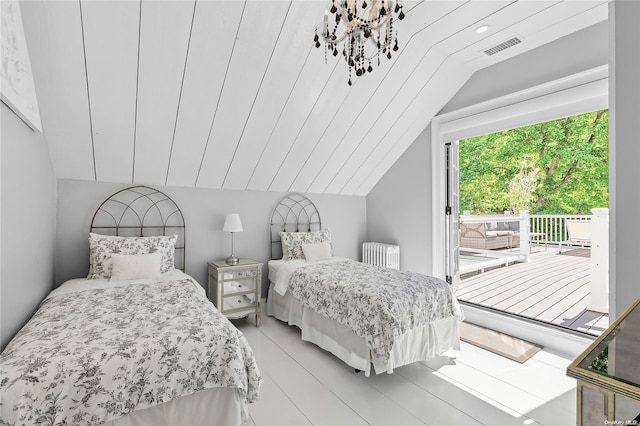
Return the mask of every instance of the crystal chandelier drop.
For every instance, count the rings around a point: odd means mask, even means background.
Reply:
[[[354,68],[356,76],[361,76],[368,72],[373,71],[372,61],[376,60],[379,66],[381,54],[391,60],[392,52],[398,51],[397,33],[393,27],[394,19],[404,19],[403,7],[398,0],[360,0],[332,0],[332,6],[330,11],[326,12],[320,35],[316,26],[314,41],[317,48],[321,47],[320,36],[323,40],[325,45],[325,64],[328,50],[335,56],[339,54],[338,45],[344,42],[342,49],[342,54],[348,64],[349,72],[348,84],[352,85],[351,75]],[[330,25],[329,13],[335,16],[334,21]],[[344,29],[337,32],[341,22]],[[366,49],[369,45],[374,47]]]

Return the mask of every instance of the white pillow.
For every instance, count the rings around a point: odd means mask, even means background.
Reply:
[[[116,254],[111,254],[112,271],[110,281],[117,281],[137,279],[149,279],[161,277],[161,269],[162,255],[158,253],[128,255]]]
[[[329,259],[331,258],[331,243],[327,241],[322,242],[307,244],[302,244],[302,249],[305,258],[307,262],[312,262]]]

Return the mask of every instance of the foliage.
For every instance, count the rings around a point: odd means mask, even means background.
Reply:
[[[509,183],[508,194],[511,212],[516,213],[524,209],[530,210],[534,199],[533,194],[537,187],[537,171],[535,161],[532,156],[525,156],[520,163],[520,169]]]
[[[608,347],[605,347],[602,353],[600,353],[589,367],[590,368],[601,372],[606,374],[608,371]]]
[[[608,110],[603,110],[467,139],[460,141],[460,210],[469,210],[474,214],[499,214],[506,210],[519,209],[521,205],[529,206],[530,213],[545,214],[591,214],[591,209],[597,207],[608,207]],[[512,198],[509,190],[510,182],[530,178],[535,174],[536,183],[530,200],[526,200],[526,188],[531,188],[531,181],[518,189],[516,184],[512,184]],[[536,163],[533,169],[524,163],[532,160]],[[517,201],[516,190],[521,192]]]

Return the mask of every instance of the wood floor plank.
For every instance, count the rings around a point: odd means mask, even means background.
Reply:
[[[601,328],[608,317],[596,327],[595,323],[589,323],[578,318],[588,306],[590,287],[590,258],[558,253],[558,248],[549,247],[547,250],[541,249],[532,252],[530,261],[490,270],[473,276],[468,276],[460,282],[456,295],[458,299],[562,326],[597,335],[607,328]]]
[[[598,312],[585,310],[574,322],[572,325],[572,327],[578,330],[587,332],[592,331],[592,332],[600,330],[600,333],[608,328],[609,322],[609,317]]]
[[[265,381],[258,401],[250,406],[250,418],[244,425],[332,425],[336,424],[407,425],[536,425],[575,424],[575,382],[566,376],[566,366],[572,361],[542,350],[523,365],[463,342],[460,351],[451,350],[425,363],[416,363],[395,369],[392,375],[384,374],[367,377],[356,373],[341,361],[314,345],[301,340],[299,329],[287,325],[271,317],[263,316],[261,328],[246,319],[233,322],[244,333],[252,348]]]
[[[560,291],[554,304],[544,303],[539,306],[532,307],[537,313],[535,314],[535,318],[541,321],[556,325],[561,325],[570,317],[565,315],[565,312],[579,309],[586,303],[585,301],[588,296],[588,290],[585,290],[584,287],[579,287],[563,298],[562,297],[563,292]],[[529,309],[523,316],[532,316],[528,314]],[[541,308],[545,306],[545,310]]]
[[[553,320],[553,323],[563,326],[570,327],[577,325],[576,321],[586,312],[590,312],[585,309],[584,306],[587,306],[589,301],[589,293],[587,290],[584,298],[577,302],[576,304],[560,314],[560,315]],[[602,315],[600,314],[595,314],[599,317]]]
[[[540,284],[524,291],[523,292],[524,299],[510,305],[497,307],[500,309],[506,309],[521,314],[539,304],[544,305],[550,301],[555,301],[558,297],[557,293],[559,289],[571,281],[571,278],[564,278],[558,279],[557,277],[552,280]]]
[[[352,425],[367,425],[365,421],[347,405],[338,398],[334,393],[306,371],[303,366],[262,333],[256,332],[256,328],[247,327],[242,329],[253,348],[255,344],[260,349],[261,357],[266,361],[258,364],[266,382],[269,378],[277,388],[291,401],[302,416],[311,424]],[[296,417],[301,420],[300,415]]]
[[[353,369],[348,366],[331,354],[310,343],[301,341],[299,329],[287,325],[270,317],[271,321],[261,327],[264,332],[286,352],[291,356],[311,375],[328,387],[338,398],[368,423],[372,425],[390,425],[394,424],[413,425],[424,425],[421,421],[394,401],[376,389],[366,381],[359,381]]]
[[[503,268],[499,271],[490,271],[484,278],[482,282],[482,287],[477,288],[473,291],[465,293],[465,296],[472,296],[480,294],[484,296],[491,296],[502,293],[500,289],[523,285],[528,285],[532,282],[538,281],[550,277],[557,276],[558,272],[563,269],[563,264],[559,260],[554,263],[550,262],[544,262],[544,269],[538,270],[542,267],[542,263],[522,263],[516,264]]]
[[[447,401],[443,400],[419,387],[399,374],[385,374],[373,376],[368,378],[361,376],[359,380],[366,380],[382,393],[386,395],[426,424],[442,425],[447,424],[481,425],[482,424]]]
[[[312,424],[287,396],[277,385],[275,380],[270,376],[263,373],[264,382],[261,387],[259,398],[257,401],[250,405],[249,409],[251,420],[257,425],[263,426],[280,425],[284,426],[289,425],[310,425]],[[265,362],[258,361],[260,369]]]
[[[573,278],[568,280],[562,280],[554,294],[554,298],[547,298],[544,303],[540,303],[525,311],[523,311],[523,315],[534,317],[541,320],[550,322],[563,312],[567,310],[579,301],[584,299],[589,294],[589,290],[586,286],[582,285],[578,275]]]
[[[473,416],[475,420],[487,425],[540,425],[536,421],[525,416],[517,410],[502,402],[493,398],[482,391],[478,391],[474,383],[477,377],[473,377],[472,370],[462,364],[444,365],[434,370],[432,363],[416,363],[408,365],[396,370],[395,374],[399,374],[431,393],[443,397]],[[471,375],[462,382],[457,378],[451,377],[443,370],[449,367],[456,368],[462,365],[461,375]]]
[[[529,300],[530,297],[539,293],[545,290],[553,287],[554,281],[558,274],[558,269],[548,269],[545,273],[536,275],[528,272],[525,270],[519,271],[518,278],[512,281],[513,284],[511,288],[500,293],[495,293],[488,297],[484,297],[482,303],[490,305],[497,308],[506,310],[508,308],[520,314],[521,310],[514,308],[510,308],[514,305],[522,304],[522,302]]]
[[[535,358],[530,359],[526,361],[526,368],[521,364],[505,357],[498,356],[471,344],[463,342],[464,350],[460,351],[456,360],[478,370],[490,371],[492,376],[504,382],[510,383],[521,390],[543,399],[551,399],[567,391],[575,390],[575,380],[565,375],[566,365],[562,367],[551,366],[547,363],[542,362]],[[571,413],[575,414],[575,406],[572,405],[566,409]]]

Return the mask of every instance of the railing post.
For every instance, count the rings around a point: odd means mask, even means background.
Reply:
[[[519,227],[520,245],[520,254],[524,256],[527,262],[530,261],[530,238],[529,234],[530,230],[529,227],[529,223],[530,219],[528,210],[520,210],[520,223]]]
[[[609,310],[608,302],[609,274],[609,208],[595,208],[591,210],[593,215],[591,221],[591,277],[590,300],[587,310],[595,311],[608,314]]]

